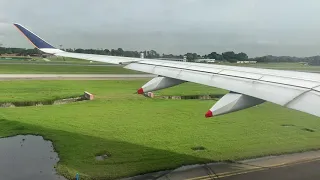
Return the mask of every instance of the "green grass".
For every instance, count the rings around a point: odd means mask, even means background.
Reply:
[[[99,64],[105,65],[108,63],[96,62],[91,62],[87,60],[78,59],[74,58],[62,57],[54,57],[56,56],[46,58],[38,57],[18,57],[20,56],[14,57],[1,57],[0,55],[0,64],[3,63],[28,63],[47,64],[62,63],[69,64],[96,64],[94,65]],[[51,61],[46,61],[45,59],[49,60]],[[12,59],[7,59],[10,58]]]
[[[86,60],[73,58],[63,57],[58,57],[52,56],[54,57],[46,58],[50,60],[49,62],[54,63],[58,62],[61,63],[67,63],[82,64],[104,64],[104,65],[108,63],[106,63],[93,61],[90,63],[90,61]]]
[[[315,66],[305,65],[302,63],[265,63],[247,64],[243,64],[227,63],[224,65],[242,66],[247,67],[264,68],[274,69],[285,70],[306,71],[315,72],[320,72],[320,66]]]
[[[87,66],[90,65],[107,65],[109,64],[98,62],[94,62],[90,63],[90,61],[72,58],[54,57],[46,58],[51,61],[44,61],[43,58],[33,57],[32,60],[0,60],[0,74],[16,73],[25,74],[31,73],[44,74],[48,73],[63,74],[124,74],[143,73],[140,72],[129,70],[119,66],[115,67],[101,66]],[[305,65],[302,63],[266,63],[248,64],[226,63],[221,64],[223,65],[242,66],[249,67],[264,68],[284,70],[306,71],[309,72],[320,72],[320,66],[313,66]],[[76,66],[69,66],[71,65],[78,65]],[[52,65],[54,64],[60,64],[58,65]],[[6,64],[11,63],[13,64]]]
[[[46,58],[51,61],[44,61],[43,58],[36,57],[32,57],[32,59],[25,60],[23,59],[13,60],[4,59],[0,60],[0,74],[143,74],[143,72],[139,72],[131,70],[125,69],[121,66],[107,66],[111,64],[99,62],[94,62],[90,63],[90,61],[78,59],[70,58],[54,57]],[[106,65],[104,66],[90,66],[92,65]]]
[[[143,74],[140,72],[134,71],[126,69],[120,66],[81,66],[59,65],[52,65],[42,64],[38,65],[34,64],[1,64],[0,62],[0,74],[54,74]]]
[[[320,118],[268,103],[250,109],[208,119],[204,118],[204,114],[215,102],[211,100],[174,100],[150,99],[134,93],[145,81],[137,81],[2,81],[0,87],[1,101],[42,99],[79,94],[85,90],[95,94],[95,100],[61,105],[30,107],[4,108],[0,109],[0,136],[11,136],[17,134],[38,134],[53,141],[54,147],[59,154],[58,172],[70,178],[74,176],[76,172],[80,172],[82,178],[111,179],[155,171],[174,168],[182,165],[225,160],[232,160],[281,153],[301,151],[320,148]],[[180,86],[157,92],[157,94],[176,95],[180,92],[184,94],[219,94],[226,91],[208,87],[187,83]],[[95,155],[106,153],[112,155],[103,162],[95,161]],[[191,148],[203,146],[204,151],[195,151]],[[314,132],[303,131],[303,128],[313,129]],[[289,127],[280,126],[284,124],[293,124]]]

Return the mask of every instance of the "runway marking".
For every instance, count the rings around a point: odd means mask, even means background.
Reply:
[[[259,167],[251,168],[247,170],[240,170],[232,171],[221,173],[214,174],[210,175],[197,177],[193,178],[185,179],[188,180],[209,180],[214,179],[212,176],[215,176],[215,180],[216,179],[232,176],[238,175],[245,174],[252,172],[254,172],[271,169],[277,168],[284,167],[301,164],[318,161],[320,160],[320,158],[317,158],[313,159],[307,159],[295,161],[288,163],[282,163],[276,164],[269,166],[263,167]],[[245,163],[244,165],[246,165]]]

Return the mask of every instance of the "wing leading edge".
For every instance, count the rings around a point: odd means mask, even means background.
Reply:
[[[125,68],[167,77],[167,79],[160,78],[161,82],[156,79],[151,81],[152,86],[165,88],[167,83],[171,87],[173,82],[177,82],[176,84],[186,81],[192,82],[224,89],[243,94],[255,98],[271,102],[293,109],[305,112],[320,117],[320,111],[318,110],[320,106],[320,74],[288,71],[241,67],[203,64],[184,62],[177,62],[161,60],[124,57],[100,55],[73,53],[63,51],[54,47],[26,28],[19,24],[14,24],[38,49],[44,52],[59,56],[76,58],[93,61],[117,64],[128,64]],[[239,103],[232,101],[233,104],[239,108]],[[228,103],[228,107],[231,113],[230,106]],[[226,103],[216,103],[221,105]],[[177,81],[173,79],[182,80]]]

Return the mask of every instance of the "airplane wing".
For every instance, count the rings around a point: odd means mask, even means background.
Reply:
[[[141,87],[138,91],[140,94],[170,87],[186,82],[191,82],[225,89],[231,91],[220,99],[204,116],[209,117],[228,113],[251,107],[267,101],[289,108],[305,112],[320,117],[320,74],[302,72],[254,68],[218,65],[193,63],[187,62],[178,62],[163,60],[135,58],[77,53],[72,53],[63,51],[54,47],[26,28],[19,24],[14,24],[27,38],[36,47],[43,52],[59,56],[76,58],[93,61],[117,64],[126,64],[125,68],[134,70],[159,75]]]

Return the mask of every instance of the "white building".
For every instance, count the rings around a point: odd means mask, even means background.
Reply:
[[[237,63],[246,64],[254,64],[258,62],[256,61],[237,61]]]
[[[215,63],[215,59],[196,59],[195,62],[202,63]]]

